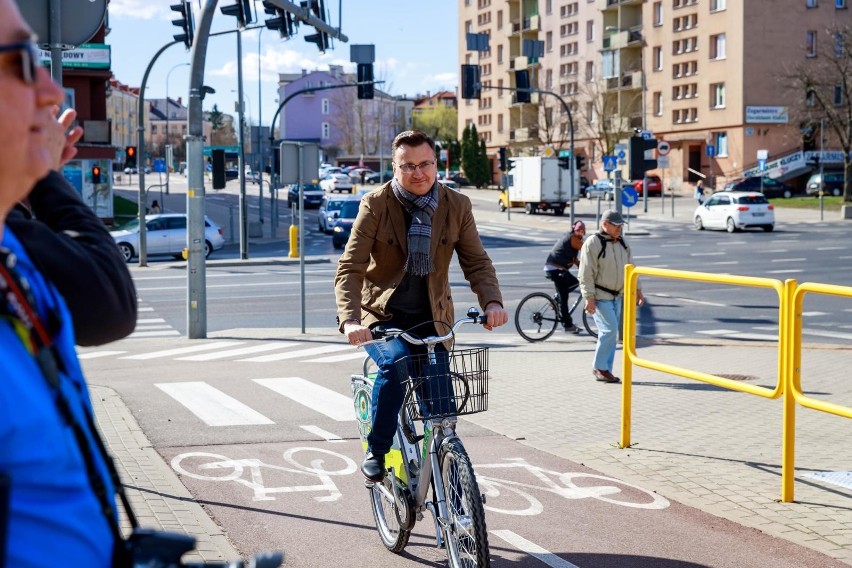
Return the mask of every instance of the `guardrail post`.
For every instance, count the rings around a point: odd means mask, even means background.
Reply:
[[[632,409],[632,360],[630,356],[635,347],[636,324],[635,326],[636,314],[635,290],[636,280],[633,264],[626,264],[624,270],[624,293],[622,313],[623,317],[622,364],[622,409],[621,432],[619,448],[628,448],[630,444]]]
[[[782,425],[782,478],[781,501],[786,503],[794,501],[795,467],[795,419],[796,401],[793,390],[794,382],[798,381],[801,362],[801,336],[799,332],[801,324],[801,306],[796,306],[795,297],[797,281],[791,279],[785,281],[783,290],[782,303],[784,307],[782,311],[781,334],[779,349],[783,355],[782,379],[783,385],[782,400],[783,404]]]

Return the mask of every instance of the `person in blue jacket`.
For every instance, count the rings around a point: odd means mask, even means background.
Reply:
[[[76,566],[94,568],[112,566],[117,524],[114,488],[106,454],[98,450],[99,444],[87,388],[74,348],[75,336],[68,308],[58,290],[37,268],[24,245],[4,221],[11,210],[53,166],[44,140],[55,118],[53,108],[63,103],[64,93],[41,64],[32,33],[12,0],[0,0],[0,125],[0,139],[7,141],[0,159],[0,349],[0,565],[19,567]]]

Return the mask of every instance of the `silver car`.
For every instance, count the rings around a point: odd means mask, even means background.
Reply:
[[[146,251],[148,255],[170,255],[180,259],[184,250],[187,246],[187,216],[183,214],[157,214],[146,216]],[[133,219],[118,230],[110,232],[125,260],[129,262],[139,254],[139,219]],[[205,216],[205,256],[209,257],[212,252],[223,248],[225,243],[222,229],[211,220]]]
[[[352,198],[349,196],[339,196],[325,195],[321,202],[318,213],[318,227],[320,231],[327,234],[331,234],[334,226],[339,216],[343,203]]]

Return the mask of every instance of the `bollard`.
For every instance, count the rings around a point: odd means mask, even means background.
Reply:
[[[291,224],[289,230],[290,247],[289,258],[299,258],[298,241],[298,228],[295,224]]]

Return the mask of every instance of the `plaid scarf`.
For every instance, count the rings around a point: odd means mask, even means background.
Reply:
[[[408,256],[403,271],[416,276],[425,276],[433,271],[433,263],[430,255],[431,237],[431,221],[438,204],[438,187],[436,182],[428,194],[421,196],[414,195],[403,188],[394,178],[390,183],[394,194],[403,207],[412,216],[412,221],[408,231]]]

